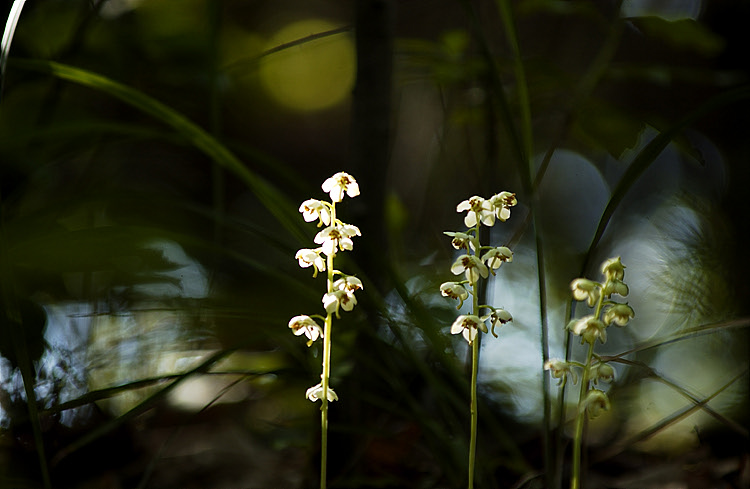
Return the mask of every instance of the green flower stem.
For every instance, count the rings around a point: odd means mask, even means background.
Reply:
[[[583,370],[582,379],[577,412],[574,438],[573,457],[572,464],[573,462],[570,489],[579,489],[580,485],[581,455],[583,433],[583,429],[585,421],[585,413],[584,402],[588,392],[589,374],[589,367],[593,358],[594,342],[589,344],[586,364]]]
[[[583,436],[583,430],[585,422],[585,414],[586,410],[584,404],[587,395],[590,380],[589,375],[591,364],[594,357],[594,346],[596,338],[589,344],[586,361],[583,370],[581,385],[577,410],[572,463],[573,463],[570,487],[572,489],[579,489],[581,478],[581,456]],[[604,296],[600,293],[598,301],[594,313],[594,317],[599,318],[604,304]],[[605,283],[600,290],[604,290],[607,284]]]
[[[321,408],[321,458],[320,481],[320,488],[325,489],[327,477],[327,443],[328,439],[327,435],[328,425],[328,394],[330,371],[331,333],[332,317],[332,313],[327,313],[324,327],[323,368],[321,385],[323,394],[321,398],[322,403]],[[333,261],[332,257],[328,257],[329,269],[330,271]],[[329,291],[332,283],[331,274],[329,271]]]
[[[479,331],[477,336],[472,343],[472,367],[471,390],[471,402],[470,406],[471,420],[471,428],[469,454],[468,481],[468,488],[473,489],[474,485],[474,472],[476,449],[476,442],[478,418],[477,405],[477,382],[479,358]]]
[[[328,434],[328,394],[330,373],[331,339],[331,334],[333,317],[333,313],[328,312],[325,319],[323,338],[323,350],[321,384],[322,388],[321,407],[321,457],[320,480],[320,489],[325,489],[327,484],[327,456]],[[333,292],[334,272],[334,255],[327,256],[327,293]],[[331,218],[331,223],[336,223],[335,202],[330,206]]]
[[[479,343],[480,331],[477,331],[477,335],[471,343],[472,351],[471,397],[470,404],[470,439],[469,452],[468,475],[468,489],[473,489],[474,485],[474,478],[477,436],[478,414],[477,391],[477,383],[479,360]],[[479,302],[479,287],[478,283],[471,284],[472,290],[472,314],[478,316],[480,311]],[[475,228],[475,236],[478,237],[479,231],[479,223]],[[480,252],[476,249],[475,254]]]

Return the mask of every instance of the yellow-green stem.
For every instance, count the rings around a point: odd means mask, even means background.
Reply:
[[[332,314],[328,313],[326,317],[324,329],[323,370],[321,377],[322,390],[323,394],[321,398],[322,403],[321,410],[321,458],[320,481],[320,488],[325,489],[327,477],[327,443],[328,439],[327,435],[328,425],[328,395],[330,371],[331,330],[332,320]],[[328,263],[332,264],[332,257],[328,257]]]
[[[477,331],[477,335],[471,343],[472,351],[471,397],[470,406],[470,439],[469,452],[468,475],[468,489],[473,489],[474,485],[474,478],[477,436],[478,413],[477,392],[477,384],[479,357],[479,339],[480,331]],[[479,288],[477,282],[472,285],[472,315],[479,316]]]
[[[582,379],[578,403],[575,428],[571,478],[570,489],[579,489],[581,478],[581,457],[584,425],[586,408],[584,404],[588,393],[589,380],[589,374],[594,352],[594,346],[596,339],[595,337],[589,344],[585,365],[583,370]],[[604,296],[601,292],[594,312],[594,317],[599,318],[604,304],[603,300]],[[607,284],[606,282],[600,291],[603,291]]]
[[[324,327],[323,342],[323,350],[321,384],[322,389],[321,406],[321,458],[320,481],[320,489],[325,489],[327,484],[327,458],[328,432],[328,394],[330,373],[331,337],[333,314],[329,312],[326,316]],[[327,293],[333,292],[334,270],[334,254],[327,256]],[[336,221],[335,202],[331,207],[331,224],[334,225]]]
[[[585,421],[585,413],[584,402],[588,391],[589,375],[589,367],[593,356],[594,344],[592,341],[589,346],[586,363],[583,372],[578,404],[574,437],[573,457],[572,464],[573,462],[570,489],[580,489],[581,455],[583,434],[583,430]]]
[[[471,431],[470,438],[469,459],[468,488],[473,489],[474,485],[474,468],[475,464],[477,427],[478,422],[477,401],[477,384],[479,352],[479,344],[478,340],[479,332],[472,343],[472,367],[471,390],[471,403],[470,407],[471,417]]]

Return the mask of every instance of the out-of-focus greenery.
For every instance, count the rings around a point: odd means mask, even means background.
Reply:
[[[469,416],[465,342],[447,331],[458,311],[437,290],[448,279],[454,251],[443,232],[462,226],[455,205],[470,196],[515,191],[520,205],[490,239],[516,253],[487,294],[514,315],[497,338],[483,338],[476,487],[562,487],[567,483],[571,411],[541,369],[546,356],[580,355],[578,344],[563,335],[568,318],[586,307],[570,308],[569,281],[594,274],[605,257],[622,255],[636,318],[604,344],[601,353],[617,364],[616,380],[609,389],[613,410],[587,427],[588,487],[724,487],[748,485],[740,460],[747,457],[748,263],[743,254],[747,239],[750,82],[745,47],[746,2],[649,2],[441,0],[437,1],[39,0],[25,4],[12,40],[0,108],[0,487],[305,488],[317,486],[318,409],[303,394],[317,380],[321,352],[289,332],[289,317],[320,312],[321,282],[294,260],[296,249],[309,246],[317,229],[296,211],[300,201],[322,197],[320,182],[339,170],[356,176],[363,195],[344,209],[344,220],[364,224],[353,253],[340,257],[366,284],[358,308],[336,321],[332,384],[341,400],[330,405],[329,487],[463,487]]]

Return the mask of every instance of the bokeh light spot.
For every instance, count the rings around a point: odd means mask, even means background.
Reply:
[[[263,59],[260,68],[261,81],[268,94],[279,104],[288,108],[301,111],[312,111],[324,109],[341,103],[350,95],[355,76],[355,50],[350,36],[345,33],[337,33],[292,46],[270,54]],[[269,50],[312,35],[332,30],[339,27],[330,22],[318,19],[308,19],[289,24],[281,29],[270,38],[267,46]]]

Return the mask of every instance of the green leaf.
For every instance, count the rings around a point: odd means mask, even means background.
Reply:
[[[663,40],[675,47],[693,51],[704,56],[714,56],[723,50],[725,43],[724,39],[714,33],[698,22],[692,19],[682,19],[674,21],[669,21],[660,17],[651,16],[630,19],[645,35]]]
[[[633,148],[637,144],[639,136],[646,126],[642,121],[635,119],[607,104],[590,99],[587,104],[582,108],[575,125],[572,129],[573,136],[583,140],[594,147],[603,147],[614,159],[619,159],[626,150]]]

